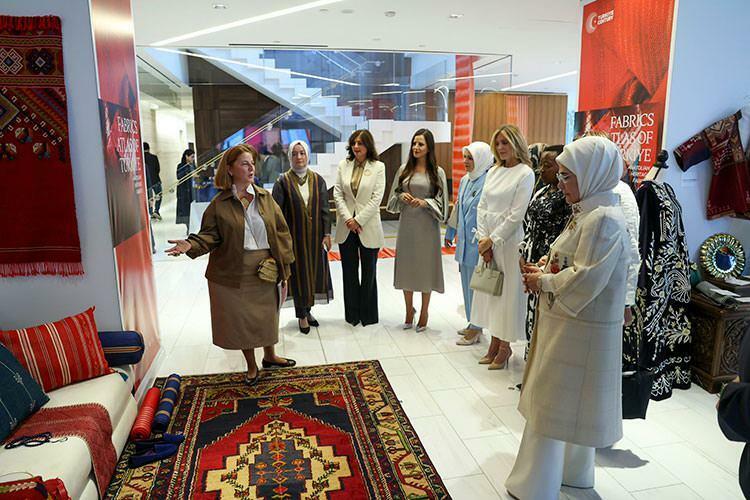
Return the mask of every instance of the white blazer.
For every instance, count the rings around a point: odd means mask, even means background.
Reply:
[[[362,226],[362,231],[359,235],[362,246],[369,248],[382,248],[385,244],[380,215],[380,207],[386,186],[385,165],[379,161],[368,161],[365,165],[356,197],[356,199],[351,188],[351,182],[354,165],[354,160],[342,160],[338,165],[333,194],[337,212],[335,239],[336,243],[341,244],[346,240],[350,232],[345,222],[353,217]]]

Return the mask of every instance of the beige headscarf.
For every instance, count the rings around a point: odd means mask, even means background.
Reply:
[[[588,136],[577,140],[565,146],[563,151],[555,160],[576,175],[581,201],[600,193],[611,191],[616,187],[623,172],[623,162],[617,145],[604,137]]]

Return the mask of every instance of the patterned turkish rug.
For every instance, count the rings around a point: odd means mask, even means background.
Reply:
[[[241,373],[182,377],[181,393],[168,432],[185,434],[186,438],[176,456],[132,470],[127,467],[127,459],[134,451],[130,442],[122,455],[107,493],[108,498],[131,499],[207,499],[230,498],[277,500],[310,499],[449,499],[448,492],[398,401],[380,365],[376,360],[273,371],[266,370],[255,387],[244,386]],[[161,387],[166,379],[158,379],[155,385]]]

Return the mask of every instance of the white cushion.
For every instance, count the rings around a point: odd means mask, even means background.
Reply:
[[[129,399],[134,399],[130,393],[132,386],[132,379],[126,382],[118,372],[110,374],[69,385],[47,393],[51,400],[44,407],[49,408],[90,403],[97,403],[102,404],[109,414],[113,429],[123,413]]]

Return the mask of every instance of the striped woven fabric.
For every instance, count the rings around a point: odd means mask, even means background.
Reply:
[[[154,387],[147,391],[140,409],[139,410],[130,433],[131,440],[140,440],[149,438],[152,430],[152,423],[156,408],[159,403],[160,391],[158,388]]]
[[[94,315],[94,306],[81,313],[55,322],[24,329],[0,331],[0,342],[5,345],[43,388],[45,392],[70,384],[107,374],[112,372],[107,362],[98,336]]]
[[[158,433],[163,433],[167,428],[171,420],[176,403],[180,393],[181,377],[177,374],[171,374],[168,378],[161,393],[161,397],[158,408],[153,420],[153,432]]]

